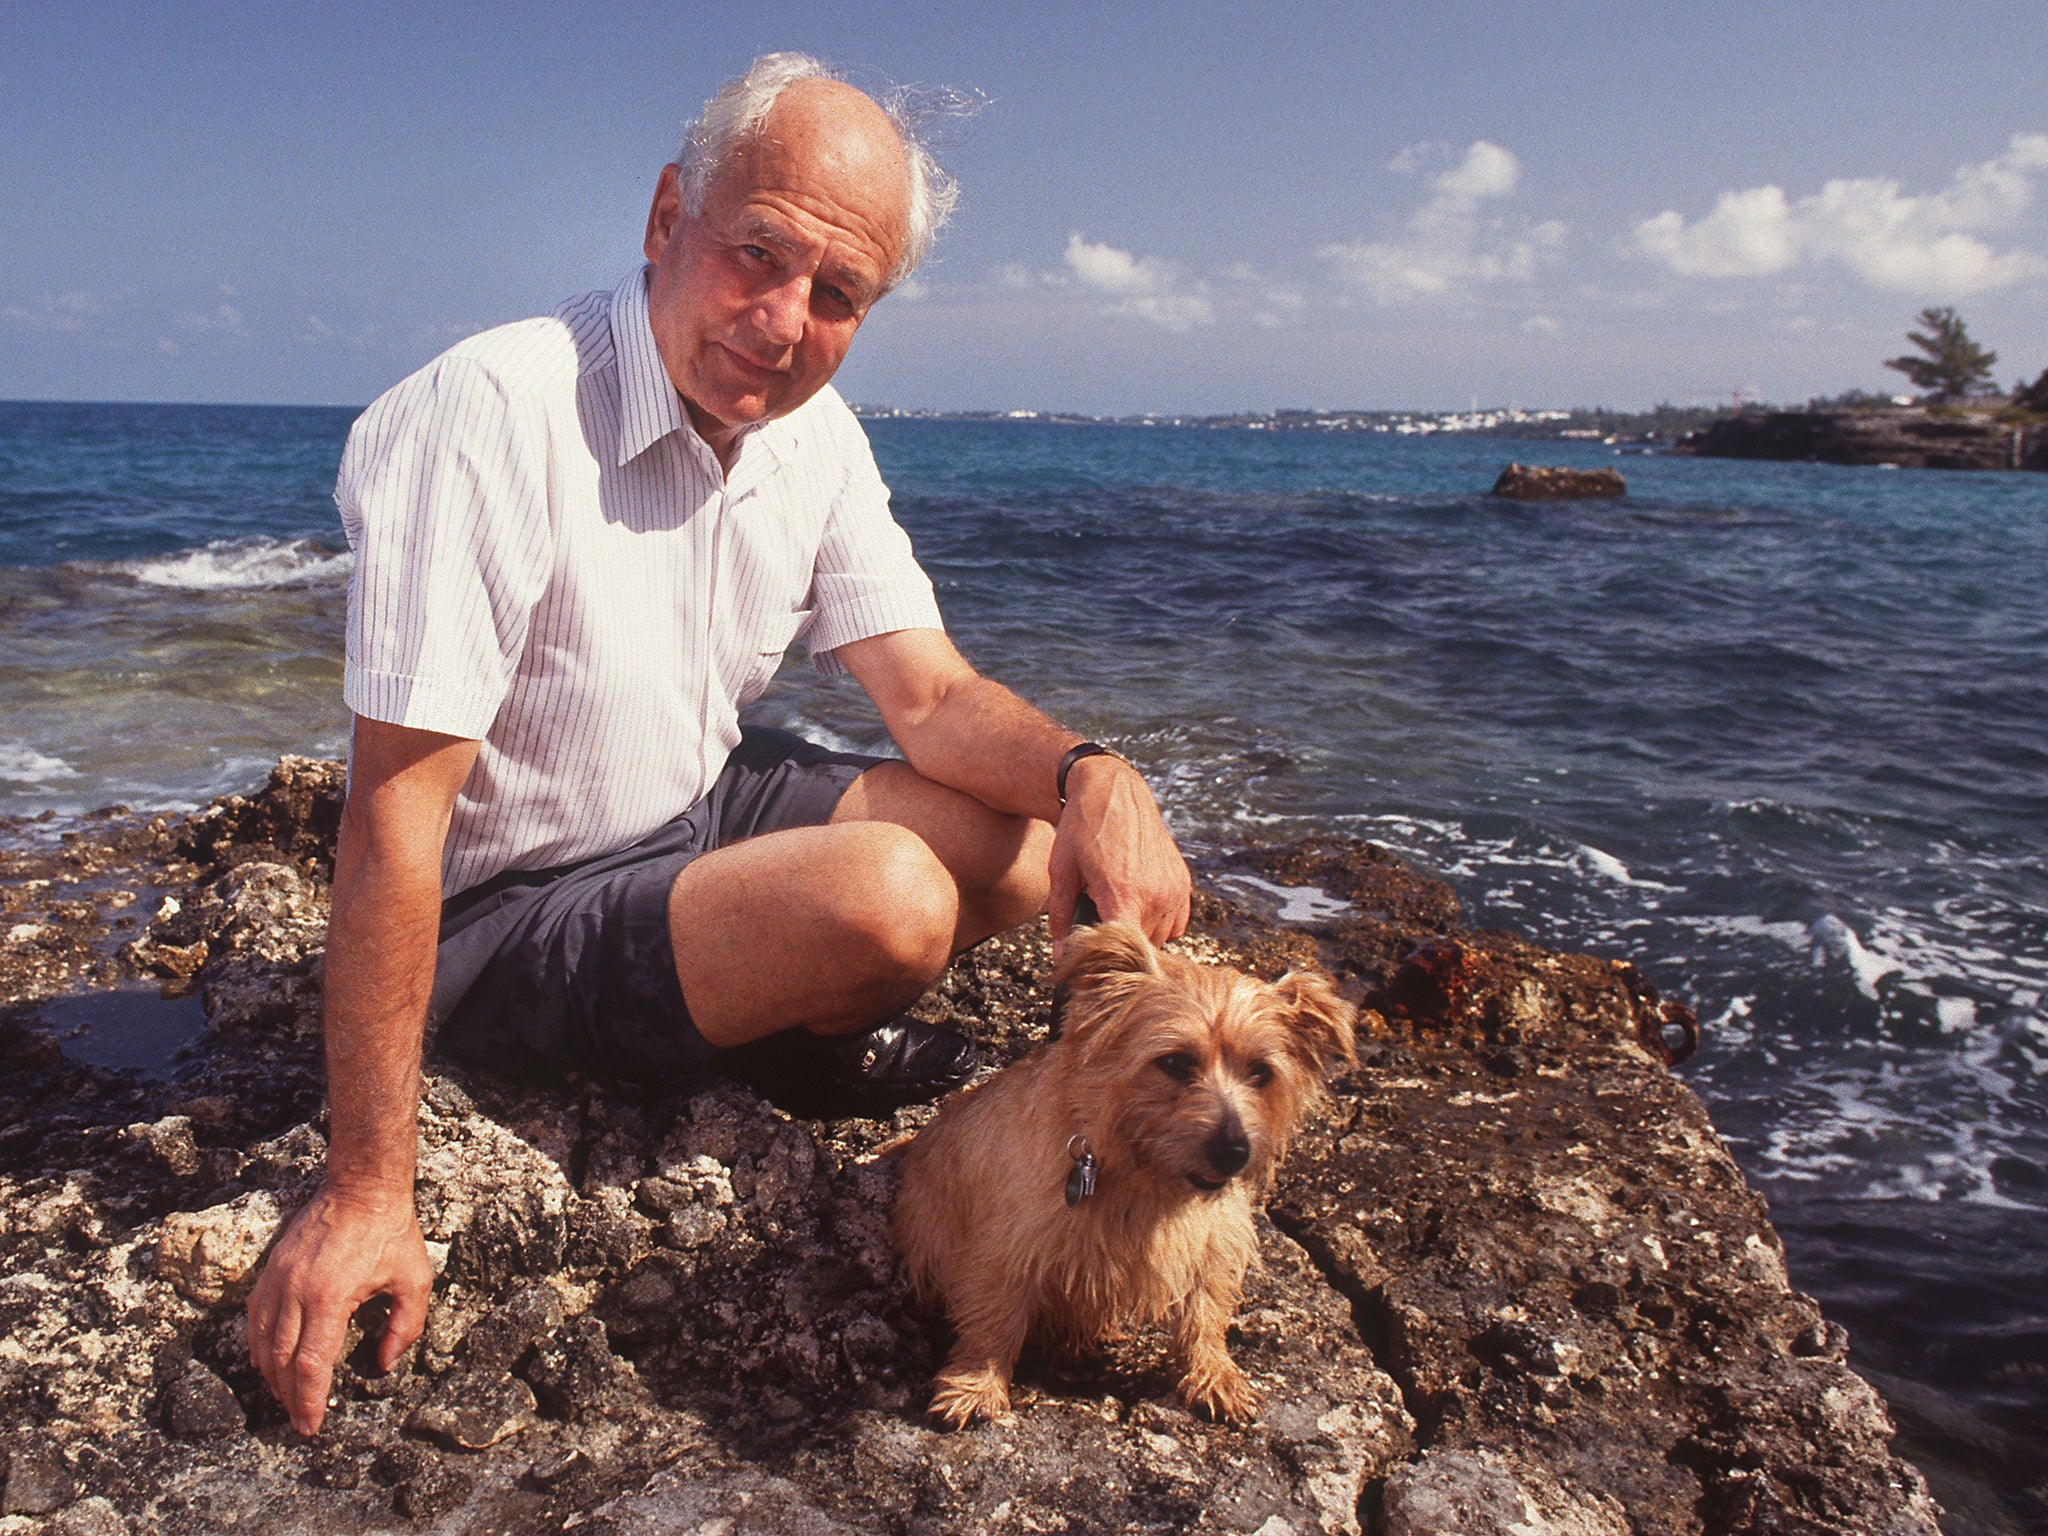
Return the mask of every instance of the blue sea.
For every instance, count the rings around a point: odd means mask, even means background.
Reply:
[[[1798,1282],[1852,1329],[1858,1363],[1885,1388],[1951,1509],[1951,1532],[2019,1530],[2048,1514],[2048,790],[2048,477],[1740,463],[1484,438],[888,419],[869,423],[877,455],[960,645],[983,670],[1140,763],[1195,856],[1234,840],[1330,829],[1377,840],[1454,882],[1478,922],[1633,961],[1701,1014],[1706,1042],[1683,1071],[1776,1213]],[[35,837],[92,806],[190,806],[255,781],[281,751],[341,751],[340,642],[348,561],[328,496],[349,410],[0,404],[0,815],[61,818],[9,834]],[[756,714],[834,742],[874,747],[884,738],[859,692],[792,659]],[[1624,470],[1631,494],[1617,502],[1522,506],[1483,493],[1515,458]]]

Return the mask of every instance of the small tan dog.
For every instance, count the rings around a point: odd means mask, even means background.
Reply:
[[[1354,1060],[1354,1010],[1321,975],[1292,972],[1273,985],[1157,951],[1135,927],[1113,923],[1074,930],[1056,979],[1067,987],[1062,1034],[1011,1068],[948,1101],[906,1151],[893,1229],[920,1297],[943,1303],[956,1335],[928,1412],[956,1428],[1007,1411],[1012,1369],[1028,1338],[1071,1356],[1132,1325],[1163,1321],[1170,1325],[1182,1400],[1224,1421],[1248,1422],[1260,1398],[1226,1351],[1226,1332],[1256,1247],[1252,1210],[1335,1063]]]

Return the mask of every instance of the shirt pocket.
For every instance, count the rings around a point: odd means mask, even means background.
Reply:
[[[806,609],[784,614],[771,614],[752,626],[751,652],[742,659],[746,669],[736,694],[736,705],[743,708],[764,693],[779,669],[785,653],[811,622],[815,610]]]

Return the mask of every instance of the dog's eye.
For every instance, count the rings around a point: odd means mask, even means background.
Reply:
[[[1185,1083],[1193,1080],[1197,1070],[1197,1063],[1193,1057],[1185,1053],[1176,1052],[1164,1055],[1156,1059],[1155,1064],[1160,1070],[1177,1081]]]
[[[1254,1088],[1262,1089],[1272,1083],[1275,1073],[1270,1063],[1262,1059],[1251,1062],[1245,1073],[1246,1079]]]

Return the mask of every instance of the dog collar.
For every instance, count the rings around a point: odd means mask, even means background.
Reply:
[[[1065,1199],[1069,1209],[1077,1206],[1080,1201],[1095,1194],[1099,1164],[1085,1137],[1077,1133],[1070,1137],[1065,1150],[1073,1165],[1065,1181]]]

